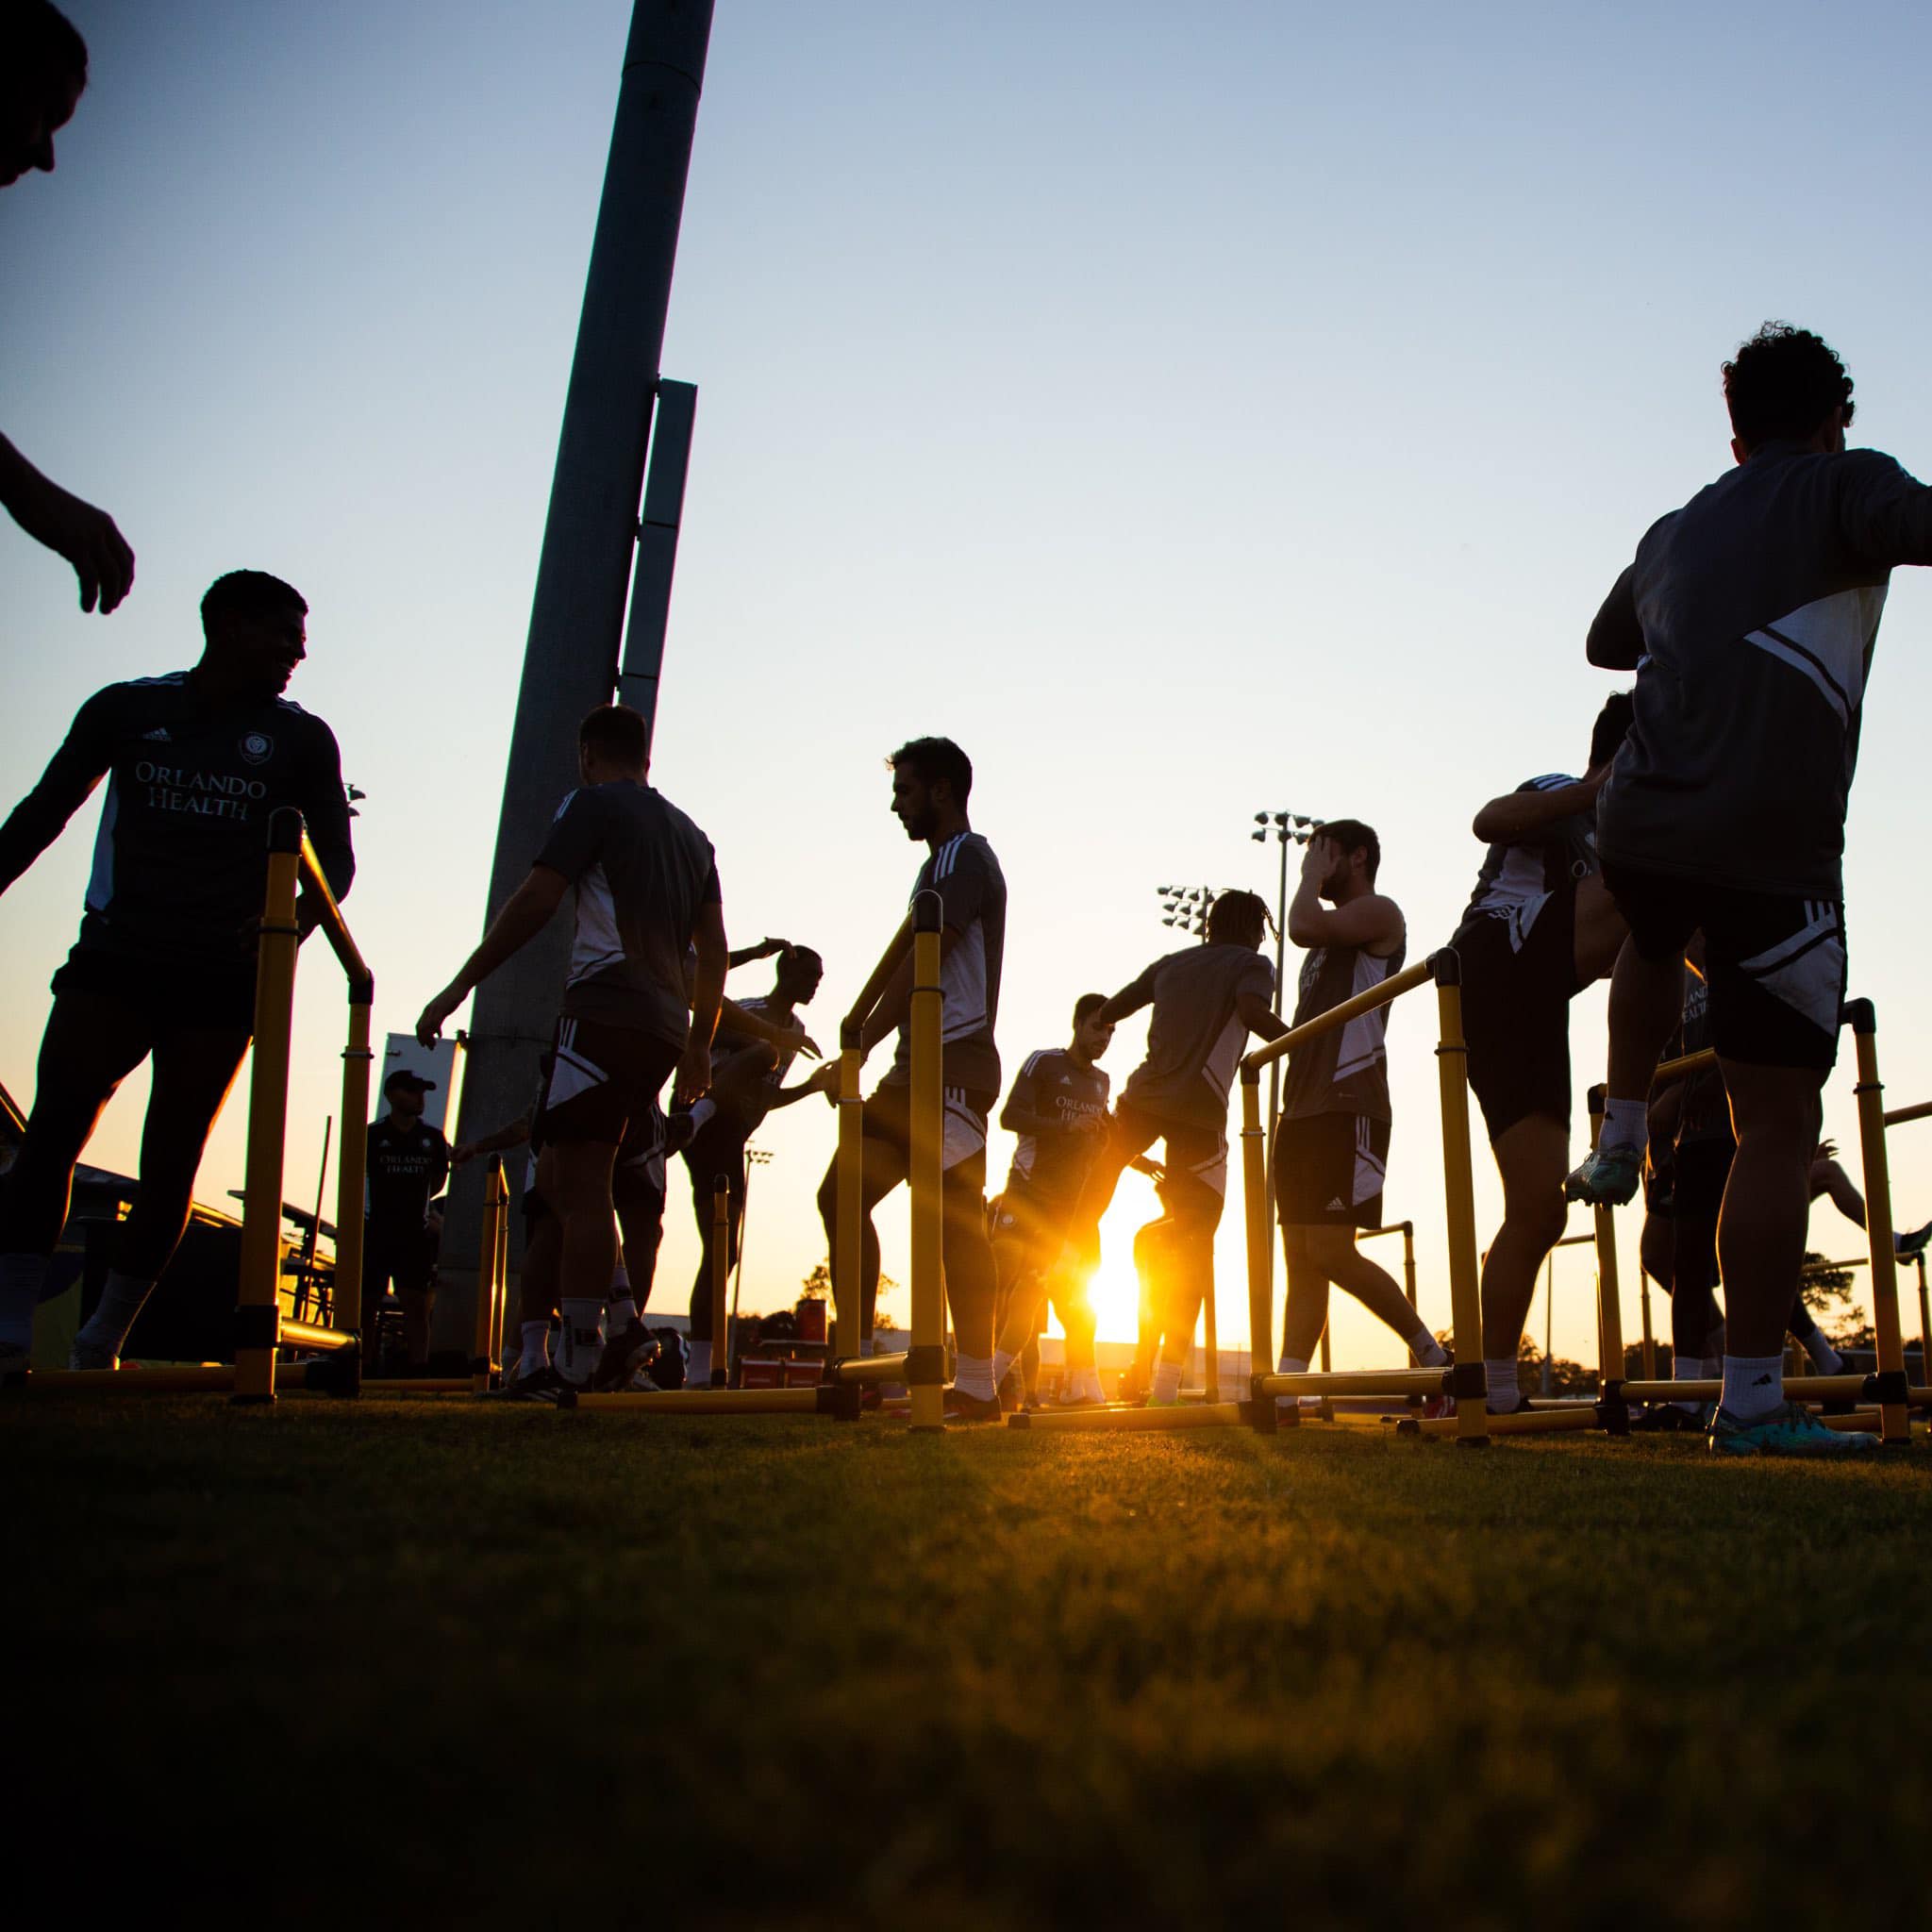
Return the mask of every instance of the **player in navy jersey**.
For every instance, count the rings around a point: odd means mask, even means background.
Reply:
[[[1033,1348],[1048,1298],[1047,1270],[1058,1255],[1084,1181],[1107,1128],[1109,1079],[1096,1065],[1112,1039],[1113,1025],[1100,1017],[1107,996],[1090,991],[1075,1001],[1069,1046],[1037,1052],[1024,1062],[1002,1110],[1000,1125],[1020,1138],[995,1216],[992,1236],[1001,1315],[993,1359],[995,1385],[1005,1385],[1009,1369]]]
[[[1520,1343],[1541,1268],[1567,1224],[1561,1188],[1569,1164],[1572,1086],[1569,1049],[1569,1006],[1575,993],[1610,970],[1625,929],[1602,881],[1596,852],[1594,803],[1631,718],[1631,699],[1620,692],[1606,702],[1593,726],[1585,777],[1545,774],[1490,802],[1474,816],[1473,833],[1489,847],[1453,944],[1461,961],[1462,1009],[1470,1083],[1478,1100],[1504,1189],[1504,1220],[1483,1260],[1482,1300],[1489,1407],[1499,1414],[1523,1407],[1517,1366]]]
[[[1209,909],[1207,941],[1155,960],[1101,1008],[1098,1017],[1109,1025],[1152,1003],[1146,1055],[1126,1081],[1108,1134],[1086,1177],[1059,1272],[1064,1278],[1069,1400],[1087,1403],[1102,1399],[1095,1360],[1095,1319],[1084,1285],[1099,1259],[1099,1225],[1124,1170],[1158,1140],[1164,1141],[1163,1214],[1137,1241],[1137,1257],[1148,1264],[1146,1290],[1166,1341],[1153,1374],[1149,1402],[1163,1406],[1175,1400],[1204,1294],[1212,1283],[1213,1238],[1223,1211],[1227,1165],[1226,1111],[1235,1068],[1248,1033],[1273,1040],[1285,1029],[1270,1007],[1274,974],[1259,951],[1267,929],[1267,908],[1254,893],[1231,891],[1216,898]]]
[[[891,808],[908,838],[929,847],[910,896],[930,889],[941,898],[944,1272],[958,1349],[955,1385],[947,1396],[947,1414],[958,1420],[996,1420],[1001,1412],[992,1374],[995,1271],[985,1224],[985,1156],[988,1117],[1002,1082],[994,1034],[1002,973],[1007,903],[1006,883],[991,847],[969,824],[972,762],[951,740],[925,737],[902,745],[887,761],[892,773]],[[870,1350],[880,1252],[871,1217],[875,1205],[908,1177],[909,1152],[910,1051],[908,1019],[913,970],[912,920],[908,909],[846,1017],[845,1025],[858,1030],[862,1054],[897,1034],[893,1064],[863,1108],[863,1202],[860,1329]],[[818,1202],[838,1279],[836,1158],[822,1182]],[[827,1067],[811,1083],[829,1096],[836,1091],[837,1068]]]
[[[35,1102],[20,1154],[0,1197],[0,1374],[24,1367],[40,1285],[67,1211],[74,1167],[113,1091],[143,1059],[152,1059],[152,1087],[142,1138],[138,1202],[114,1235],[106,1291],[74,1345],[76,1367],[111,1367],[142,1305],[181,1238],[207,1135],[227,1094],[253,1032],[257,935],[266,877],[268,820],[281,807],[302,810],[330,888],[341,898],[353,877],[349,818],[335,739],[326,725],[281,695],[306,654],[306,601],[281,579],[244,570],[217,579],[201,603],[205,650],[192,670],[106,687],[88,700],[40,781],[0,828],[0,892],[12,884],[54,840],[105,775],[108,782],[78,941],[52,981],[55,999],[41,1049]],[[299,915],[306,933],[317,913],[306,897]]]
[[[1357,1230],[1382,1224],[1382,1194],[1392,1120],[1387,1075],[1385,1006],[1317,1037],[1290,1054],[1274,1153],[1274,1184],[1287,1263],[1287,1303],[1280,1369],[1304,1374],[1327,1321],[1330,1286],[1341,1286],[1404,1339],[1424,1367],[1448,1359],[1391,1277],[1358,1250]],[[1385,982],[1402,969],[1407,927],[1399,906],[1375,889],[1381,853],[1376,833],[1357,820],[1334,820],[1312,835],[1288,914],[1288,938],[1307,952],[1292,1024],[1297,1026]]]
[[[424,1120],[424,1095],[436,1085],[401,1067],[387,1076],[382,1090],[390,1111],[369,1128],[366,1150],[367,1217],[363,1265],[364,1367],[376,1368],[379,1324],[370,1317],[391,1283],[402,1307],[404,1342],[409,1374],[426,1372],[438,1241],[430,1224],[430,1202],[441,1192],[452,1167],[452,1151],[443,1134]]]
[[[675,1069],[677,1097],[692,1103],[707,1091],[727,956],[720,884],[711,845],[699,827],[647,783],[648,736],[644,719],[627,707],[609,704],[590,712],[579,729],[580,787],[564,801],[525,880],[493,920],[481,944],[418,1018],[417,1038],[426,1046],[474,989],[542,930],[573,887],[575,900],[574,943],[542,1102],[536,1124],[550,1164],[544,1195],[561,1225],[558,1294],[565,1332],[559,1376],[575,1387],[588,1386],[599,1365],[601,1325],[618,1257],[612,1176],[620,1147],[657,1109],[658,1092]],[[689,948],[696,949],[695,989],[688,987],[684,961]]]

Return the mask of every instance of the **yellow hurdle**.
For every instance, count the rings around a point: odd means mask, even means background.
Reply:
[[[1251,1377],[1267,1372],[1275,1359],[1273,1328],[1273,1232],[1265,1135],[1261,1124],[1259,1092],[1260,1069],[1243,1061],[1241,1071],[1242,1124],[1241,1132],[1249,1308]]]
[[[474,1394],[484,1395],[493,1387],[497,1374],[508,1224],[508,1192],[501,1157],[491,1156],[485,1182],[482,1233],[478,1247],[478,1275],[475,1327],[469,1386]]]
[[[935,891],[919,892],[914,903],[913,979],[910,1000],[910,1148],[909,1152],[911,1345],[908,1371],[911,1427],[917,1432],[943,1429],[944,1387],[942,993],[941,978],[941,900]]]
[[[1905,1375],[1884,1109],[1875,1044],[1875,1011],[1870,999],[1848,1001],[1843,1019],[1853,1028],[1857,1063],[1857,1098],[1863,1168],[1867,1232],[1876,1341],[1880,1434],[1889,1445],[1909,1442],[1907,1382]]]
[[[238,1404],[273,1403],[275,1391],[275,1360],[279,1339],[281,1224],[287,1101],[291,1054],[294,978],[299,935],[295,912],[304,836],[299,813],[283,808],[271,818],[268,874],[258,948],[236,1341],[236,1366],[231,1399]]]
[[[832,1284],[835,1320],[833,1356],[849,1360],[860,1357],[862,1334],[861,1249],[862,1241],[863,1104],[860,1090],[861,1059],[860,1028],[845,1025],[841,1035],[836,1182],[837,1262]]]
[[[1599,1203],[1592,1208],[1593,1234],[1598,1268],[1599,1393],[1607,1406],[1606,1415],[1614,1420],[1624,1417],[1622,1387],[1626,1377],[1621,1315],[1621,1294],[1614,1208]],[[1591,1123],[1591,1147],[1594,1150],[1600,1139],[1604,1119],[1607,1089],[1597,1085],[1589,1091],[1588,1102]],[[1692,1071],[1716,1061],[1707,1050],[1659,1065],[1658,1078],[1670,1072]]]
[[[712,1346],[711,1387],[716,1390],[727,1389],[729,1382],[728,1287],[730,1210],[727,1175],[714,1175],[712,1201],[712,1234],[710,1291]]]

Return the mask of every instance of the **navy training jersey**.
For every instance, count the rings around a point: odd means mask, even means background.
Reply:
[[[337,741],[326,724],[284,697],[206,697],[188,672],[108,686],[87,700],[40,781],[0,827],[0,891],[12,884],[54,840],[105,775],[108,779],[79,936],[79,949],[157,960],[252,958],[266,885],[268,821],[276,808],[301,809],[325,874],[338,899],[347,892],[355,870]]]
[[[1390,1121],[1391,1112],[1387,1074],[1386,1034],[1389,1008],[1385,1006],[1364,1013],[1291,1051],[1283,1092],[1283,1118],[1300,1119],[1333,1113]],[[1402,969],[1407,937],[1391,955],[1377,958],[1362,946],[1323,946],[1309,951],[1303,965],[1292,1025],[1298,1027],[1353,997],[1379,987]]]
[[[941,960],[943,1077],[946,1086],[990,1095],[1001,1091],[1001,1069],[994,1039],[1002,970],[1008,891],[999,864],[986,838],[967,830],[943,842],[921,867],[911,896],[931,889],[942,899],[942,924],[959,937]],[[910,1025],[902,1025],[886,1084],[905,1084],[910,1080]]]
[[[1480,916],[1495,917],[1507,924],[1512,952],[1521,950],[1544,907],[1565,882],[1579,882],[1600,870],[1596,851],[1594,813],[1574,813],[1518,841],[1491,844],[1462,922]],[[1529,779],[1516,789],[1519,793],[1556,791],[1578,782],[1568,774],[1553,774]]]
[[[365,1194],[369,1220],[388,1229],[411,1229],[425,1225],[430,1202],[441,1191],[450,1173],[450,1146],[442,1132],[420,1120],[407,1131],[390,1115],[371,1124],[367,1139]]]
[[[1152,1000],[1145,1057],[1124,1083],[1123,1101],[1161,1119],[1224,1131],[1230,1088],[1247,1031],[1239,1010],[1240,996],[1250,991],[1265,1005],[1272,999],[1275,978],[1270,962],[1252,947],[1214,941],[1187,947],[1156,960],[1115,996],[1115,1003],[1131,1002],[1126,1011]]]
[[[1062,1048],[1034,1052],[1023,1065],[1007,1101],[1007,1108],[1053,1124],[1049,1132],[1018,1131],[1018,1142],[1008,1176],[1008,1190],[1020,1189],[1058,1201],[1075,1197],[1101,1140],[1097,1130],[1078,1124],[1105,1117],[1110,1087],[1109,1075]]]
[[[561,1015],[649,1033],[680,1047],[689,1038],[690,1015],[685,962],[700,908],[722,899],[711,842],[690,818],[646,783],[621,780],[577,790],[565,797],[535,863],[563,874],[575,888],[575,927]]]

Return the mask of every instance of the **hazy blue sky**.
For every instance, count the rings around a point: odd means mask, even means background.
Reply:
[[[1074,994],[1118,986],[1167,944],[1152,888],[1167,878],[1274,886],[1247,825],[1260,806],[1370,819],[1419,953],[1451,931],[1481,856],[1466,828],[1484,798],[1578,761],[1607,680],[1582,662],[1583,628],[1644,527],[1728,462],[1717,364],[1768,315],[1820,328],[1853,367],[1862,438],[1932,471],[1932,405],[1923,375],[1925,21],[1902,5],[1505,8],[719,3],[664,362],[702,393],[660,719],[658,779],[715,838],[735,938],[782,931],[824,951],[824,1041],[893,921],[918,858],[888,814],[882,754],[913,732],[950,732],[976,760],[974,819],[1000,851],[1013,893],[1001,1043],[1008,1066],[1060,1037]],[[0,196],[0,425],[59,480],[114,511],[141,557],[136,591],[111,620],[80,617],[64,565],[0,526],[6,767],[24,791],[92,689],[192,660],[200,590],[237,564],[276,570],[308,595],[312,657],[291,693],[334,724],[365,806],[353,918],[379,974],[378,1027],[406,1027],[479,929],[504,750],[628,8],[74,0],[95,73],[56,172]],[[1927,584],[1896,582],[1868,710],[1847,878],[1854,986],[1877,999],[1894,1100],[1932,1093],[1922,997]],[[50,974],[73,937],[95,817],[92,808],[0,908],[0,1078],[25,1099]],[[750,1237],[747,1302],[775,1306],[824,1251],[810,1200],[832,1134],[816,1101],[774,1118]],[[1397,1010],[1391,1211],[1424,1223],[1424,1312],[1446,1324],[1431,1021],[1418,1003]],[[304,974],[291,1174],[311,1174],[338,1066],[341,987],[319,954]],[[1894,1138],[1901,1213],[1932,1213],[1932,1126]],[[658,1296],[676,1304],[694,1251],[679,1176]],[[95,1158],[130,1164],[145,1083],[128,1083]],[[201,1191],[239,1184],[242,1107],[218,1129]],[[1587,1349],[1589,1264],[1571,1258],[1558,1344]],[[1224,1336],[1245,1328],[1237,1214],[1221,1244]],[[1601,1063],[1601,994],[1577,1003],[1578,1086]],[[1351,1304],[1336,1326],[1341,1361],[1388,1356]],[[1108,1233],[1115,1257],[1150,1199],[1130,1181]],[[1830,1090],[1828,1125],[1855,1145],[1848,1072]],[[903,1209],[883,1216],[889,1271],[903,1276]],[[1478,1158],[1484,1238],[1498,1213],[1492,1174]],[[1857,1251],[1827,1208],[1813,1243]],[[1118,1082],[1140,1050],[1132,1024],[1109,1063]]]

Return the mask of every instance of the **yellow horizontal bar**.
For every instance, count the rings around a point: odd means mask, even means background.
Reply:
[[[1594,1405],[1584,1405],[1489,1415],[1486,1426],[1491,1435],[1552,1433],[1589,1430],[1597,1426]],[[1424,1419],[1402,1425],[1426,1437],[1455,1437],[1458,1421],[1454,1416]]]
[[[1355,996],[1248,1053],[1241,1061],[1243,1070],[1257,1070],[1291,1052],[1294,1047],[1344,1025],[1350,1020],[1391,1004],[1404,994],[1432,981],[1433,966],[1426,958],[1367,992]]]
[[[1653,1076],[1653,1087],[1670,1080],[1718,1064],[1715,1049],[1708,1048],[1659,1062]]]
[[[1248,1419],[1240,1403],[1222,1403],[1210,1405],[1094,1408],[1013,1414],[1007,1419],[1008,1428],[1059,1432],[1119,1431],[1158,1431],[1227,1426],[1245,1426]]]
[[[1359,1229],[1356,1232],[1357,1240],[1368,1239],[1393,1234],[1411,1234],[1413,1230],[1413,1223],[1407,1221],[1377,1227]]]
[[[358,1347],[361,1340],[356,1332],[338,1330],[314,1324],[284,1317],[278,1327],[281,1346],[327,1353]]]
[[[1861,1256],[1844,1260],[1823,1260],[1806,1264],[1801,1270],[1801,1276],[1807,1277],[1822,1274],[1870,1266],[1869,1257]]]
[[[1382,1372],[1314,1372],[1270,1374],[1257,1378],[1256,1389],[1273,1396],[1358,1394],[1368,1396],[1440,1395],[1448,1391],[1449,1372],[1443,1368],[1390,1370]]]
[[[823,1378],[825,1382],[842,1384],[887,1380],[904,1380],[909,1371],[909,1356],[904,1352],[888,1355],[845,1358],[827,1365]]]
[[[1559,1247],[1591,1244],[1595,1243],[1596,1236],[1592,1231],[1579,1234],[1561,1237],[1554,1245]]]
[[[1887,1112],[1883,1116],[1883,1124],[1888,1127],[1932,1117],[1932,1100],[1912,1105]]]
[[[1627,1381],[1621,1385],[1621,1392],[1626,1401],[1645,1402],[1690,1401],[1716,1401],[1722,1396],[1722,1380],[1714,1379]],[[1788,1398],[1807,1402],[1859,1400],[1866,1395],[1869,1377],[1859,1374],[1832,1376],[1787,1377],[1783,1386]]]
[[[320,922],[345,974],[353,982],[367,982],[372,976],[349,930],[339,905],[327,882],[315,851],[305,827],[301,847],[301,868],[307,889],[322,910]]]
[[[820,1407],[820,1389],[808,1387],[796,1389],[690,1390],[576,1394],[573,1407],[588,1411],[632,1410],[676,1415],[785,1413],[817,1413]]]

